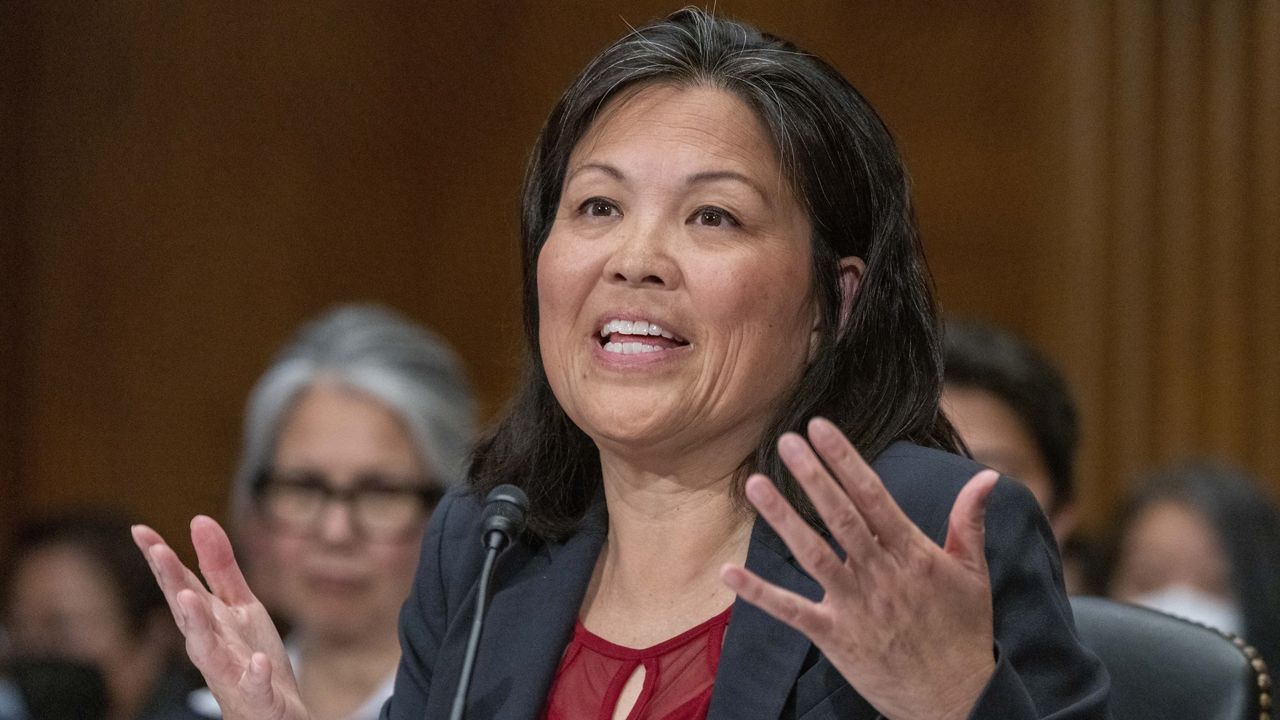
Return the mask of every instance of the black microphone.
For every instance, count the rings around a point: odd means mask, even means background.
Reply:
[[[527,496],[519,487],[504,483],[487,494],[481,518],[482,543],[486,551],[477,589],[475,613],[465,652],[462,669],[450,715],[450,720],[462,720],[469,686],[487,607],[490,581],[497,555],[515,540],[524,529],[528,504]]]

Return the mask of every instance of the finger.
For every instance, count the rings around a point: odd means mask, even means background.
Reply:
[[[239,686],[246,700],[249,707],[266,710],[274,708],[274,690],[272,684],[272,665],[267,655],[261,652],[254,652],[250,658],[246,668],[240,680]]]
[[[181,577],[182,583],[177,587],[190,587],[194,589],[203,589],[204,585],[196,575],[185,566],[159,534],[152,529],[144,525],[135,525],[131,529],[135,543],[143,553],[158,581],[162,580],[153,559],[153,548],[162,547],[170,552],[161,554],[171,568],[173,563],[168,560],[170,555],[176,561],[181,573],[170,573],[175,577]]]
[[[800,517],[767,477],[758,474],[747,478],[746,489],[747,497],[787,546],[805,570],[816,580],[826,588],[844,585],[848,581],[841,576],[845,570],[843,563],[824,539]]]
[[[184,590],[177,595],[177,605],[183,619],[187,653],[193,663],[209,682],[211,690],[216,690],[238,680],[241,675],[241,669],[232,650],[219,636],[215,628],[212,610],[208,604],[210,596],[206,593],[203,597],[191,590]]]
[[[178,604],[177,597],[181,591],[188,590],[201,594],[207,593],[199,580],[181,561],[170,547],[162,542],[149,546],[146,557],[153,573],[164,595],[179,629],[186,634],[185,620]]]
[[[832,535],[850,557],[859,560],[868,557],[870,552],[877,549],[874,538],[860,512],[843,488],[833,478],[805,440],[795,433],[786,433],[777,441],[780,457],[811,501]]]
[[[985,550],[985,523],[986,509],[992,492],[999,479],[999,474],[992,470],[983,470],[969,480],[958,495],[949,516],[949,526],[944,546],[945,552],[963,562],[974,571],[980,571],[985,577],[987,569]]]
[[[194,517],[191,523],[192,542],[195,547],[201,572],[213,593],[229,605],[252,603],[255,599],[236,561],[228,536],[218,523],[211,518],[202,515]]]
[[[154,530],[148,526],[139,524],[131,527],[131,534],[136,546],[146,555],[149,548],[153,545],[166,543],[162,537]]]
[[[744,600],[760,608],[773,617],[816,641],[829,635],[830,626],[816,603],[802,596],[769,583],[745,568],[727,563],[720,569],[722,582]]]
[[[894,553],[899,553],[923,537],[919,530],[901,510],[885,488],[878,475],[865,461],[840,429],[825,418],[813,418],[808,425],[809,440],[822,459],[826,462],[861,514],[870,530],[882,546]]]
[[[152,556],[151,547],[165,546],[165,540],[155,531],[146,525],[133,525],[131,529],[131,534],[135,544],[142,553],[157,583],[165,597],[176,625],[182,630],[184,624],[175,597],[176,592],[166,587],[162,574]]]

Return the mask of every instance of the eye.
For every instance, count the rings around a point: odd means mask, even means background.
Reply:
[[[607,199],[599,197],[594,197],[587,200],[580,205],[578,210],[579,214],[591,217],[609,217],[622,214],[615,203]]]
[[[708,227],[718,227],[727,226],[736,227],[740,224],[731,214],[720,208],[707,206],[697,209],[691,217],[689,222]]]

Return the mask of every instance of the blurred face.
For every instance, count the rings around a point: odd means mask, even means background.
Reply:
[[[1167,588],[1179,586],[1193,589],[1224,602],[1233,601],[1229,562],[1215,531],[1202,515],[1186,504],[1171,500],[1154,502],[1136,515],[1122,541],[1116,567],[1111,582],[1111,592],[1116,598],[1132,601]]]
[[[168,648],[169,635],[158,628],[169,628],[167,612],[138,632],[131,627],[119,588],[113,583],[100,563],[72,543],[53,543],[34,550],[17,564],[9,595],[10,631],[14,652],[20,655],[60,658],[89,663],[101,671],[114,710],[112,717],[130,717],[152,688]]]
[[[944,411],[978,462],[1020,481],[1029,488],[1050,520],[1059,542],[1063,541],[1073,528],[1074,520],[1069,507],[1063,507],[1056,501],[1048,467],[1030,431],[1011,407],[988,391],[966,386],[949,384],[944,387],[942,402]]]
[[[12,586],[10,602],[12,640],[16,651],[22,654],[67,657],[94,663],[106,671],[125,662],[141,642],[130,631],[118,589],[92,559],[72,545],[52,544],[35,550],[18,565]]]
[[[704,87],[649,86],[609,104],[571,156],[557,217],[538,259],[540,350],[551,386],[565,411],[605,452],[642,454],[650,460],[695,451],[721,456],[731,471],[758,443],[765,421],[799,376],[807,359],[817,311],[810,299],[810,227],[806,213],[786,181],[771,140],[753,111],[731,93]]]
[[[263,562],[257,564],[259,579],[270,585],[268,596],[286,612],[297,633],[351,639],[394,628],[397,614],[412,582],[427,514],[426,507],[410,495],[391,492],[423,486],[425,474],[411,440],[395,414],[369,395],[332,385],[319,384],[302,393],[283,426],[276,446],[271,485],[280,492],[269,491],[259,498],[254,528]],[[376,510],[405,520],[402,532],[372,537],[353,510],[353,502],[367,503]],[[316,488],[365,493],[361,500],[326,496]],[[266,511],[276,502],[291,522],[280,522]]]

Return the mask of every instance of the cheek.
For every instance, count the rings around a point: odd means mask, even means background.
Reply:
[[[407,595],[416,571],[420,555],[421,535],[414,539],[399,543],[371,547],[370,562],[377,572],[379,584],[400,598]]]
[[[778,264],[754,263],[748,267],[719,277],[715,287],[709,288],[705,306],[713,308],[725,327],[741,327],[744,331],[743,342],[751,343],[757,351],[766,353],[765,361],[792,363],[795,355],[807,355],[813,316],[812,305],[808,297],[809,280],[806,268],[788,268],[780,273]]]
[[[539,349],[550,373],[559,363],[558,353],[566,346],[562,343],[571,332],[593,284],[596,275],[591,266],[591,259],[580,252],[572,252],[569,241],[558,238],[554,232],[540,252],[537,267],[537,275],[539,326]]]

